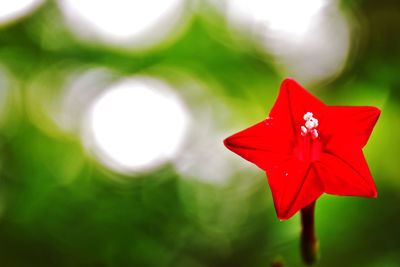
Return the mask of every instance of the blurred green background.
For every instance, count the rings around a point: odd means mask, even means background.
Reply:
[[[400,266],[400,171],[399,167],[400,149],[400,2],[393,0],[322,1],[222,0],[116,1],[40,1],[24,0],[14,1],[0,0],[0,266],[269,266],[278,259],[288,266],[302,266],[299,251],[300,218],[298,214],[285,222],[277,219],[265,174],[259,169],[225,149],[221,143],[224,138],[265,118],[276,98],[280,84],[285,77],[293,77],[328,105],[369,105],[379,107],[383,112],[364,152],[378,189],[378,199],[372,199],[323,195],[316,203],[316,230],[320,241],[321,259],[318,266]],[[143,95],[124,95],[128,90],[141,87]],[[124,106],[131,98],[142,110]],[[158,102],[141,97],[151,91],[150,96],[161,97]],[[119,96],[106,101],[112,91],[119,91]]]

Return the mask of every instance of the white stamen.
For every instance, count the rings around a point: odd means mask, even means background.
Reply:
[[[308,112],[303,116],[305,117],[303,117],[305,121],[306,121],[313,117],[313,113],[309,112]]]
[[[306,135],[308,130],[307,129],[306,127],[302,126],[301,127],[301,135],[304,136]]]
[[[318,127],[318,120],[312,117],[310,119],[314,124],[314,128]]]
[[[311,132],[312,138],[314,139],[318,138],[318,133],[316,129],[313,129]]]
[[[307,112],[303,117],[305,121],[306,121],[304,126],[301,126],[301,135],[306,137],[307,133],[310,133],[313,139],[319,138],[318,137],[318,133],[316,129],[317,128],[319,124],[317,119],[313,117],[313,113],[309,112]]]
[[[312,129],[315,127],[314,122],[311,121],[311,120],[307,120],[309,121],[306,121],[305,125],[307,129],[311,130]]]

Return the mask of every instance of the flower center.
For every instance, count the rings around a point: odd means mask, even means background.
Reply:
[[[313,113],[307,112],[303,117],[304,121],[304,125],[300,126],[300,133],[297,145],[294,150],[296,156],[302,161],[311,162],[315,161],[319,159],[322,147],[321,146],[321,142],[317,128],[319,124],[317,119],[313,117]]]
[[[318,121],[317,119],[313,117],[313,113],[309,112],[307,112],[303,117],[305,121],[305,122],[304,126],[301,126],[301,135],[304,136],[308,135],[309,134],[311,135],[312,139],[314,139],[318,138],[318,132],[316,129],[318,126]]]

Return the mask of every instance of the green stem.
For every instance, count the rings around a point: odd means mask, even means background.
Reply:
[[[304,262],[309,265],[316,263],[318,256],[318,243],[317,238],[315,233],[314,220],[314,215],[315,201],[310,204],[302,209],[301,210],[301,219],[302,227],[301,238],[301,242],[300,246],[302,258]]]

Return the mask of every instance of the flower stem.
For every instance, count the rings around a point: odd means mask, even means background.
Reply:
[[[304,262],[309,265],[316,263],[318,256],[318,243],[315,232],[314,223],[314,215],[315,201],[310,204],[302,209],[301,210],[301,219],[302,227],[301,238],[301,242],[300,246],[302,258]]]

